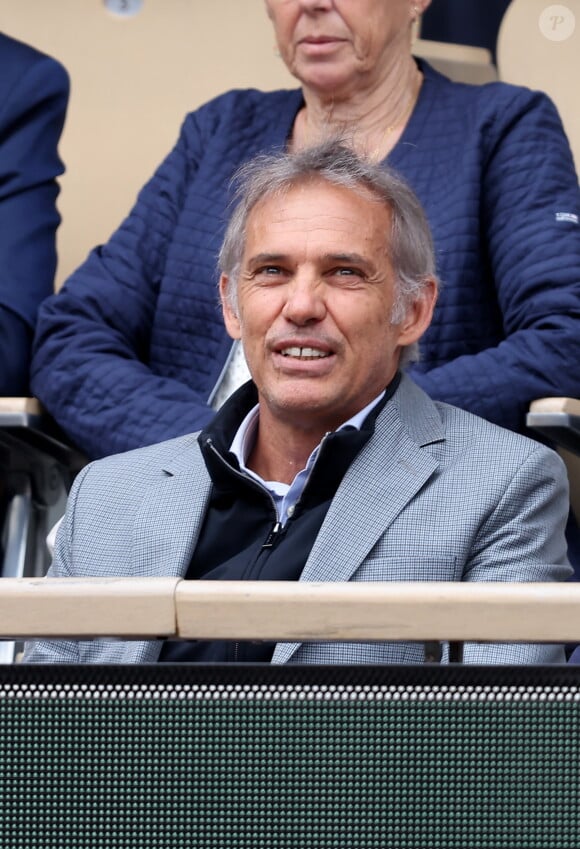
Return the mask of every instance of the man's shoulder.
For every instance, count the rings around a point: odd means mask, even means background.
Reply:
[[[554,453],[536,440],[498,425],[464,409],[442,402],[433,402],[441,417],[446,433],[447,439],[454,443],[462,443],[466,441],[477,444],[484,451],[486,446],[508,452],[516,451],[521,455],[527,455],[541,449]]]
[[[458,455],[474,455],[483,462],[501,462],[508,466],[522,463],[534,453],[539,457],[552,458],[559,462],[556,452],[531,438],[509,430],[456,406],[431,399],[408,375],[403,380],[397,396],[401,418],[412,440],[420,445],[438,445],[437,452],[441,457],[453,458]]]
[[[42,74],[54,76],[68,86],[68,74],[62,64],[54,58],[25,43],[10,37],[0,31],[0,56],[2,60],[3,73],[2,78],[3,87],[16,84],[32,67],[42,69]]]
[[[17,64],[22,69],[50,57],[30,45],[26,43],[11,37],[0,31],[0,53],[4,62]]]
[[[493,481],[504,480],[506,484],[517,476],[545,482],[554,480],[564,483],[567,477],[564,463],[555,450],[527,436],[507,429],[457,407],[436,401],[436,406],[442,418],[446,434],[446,439],[443,451],[443,466],[460,470],[466,475],[471,475],[484,487]]]

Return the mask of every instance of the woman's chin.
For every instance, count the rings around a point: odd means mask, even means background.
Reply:
[[[298,79],[302,86],[311,91],[321,98],[343,99],[350,96],[355,87],[354,83],[355,77],[352,72],[347,72],[344,68],[336,67],[335,63],[325,63],[319,62],[315,67],[313,62],[307,68],[299,68],[293,71],[294,76]]]

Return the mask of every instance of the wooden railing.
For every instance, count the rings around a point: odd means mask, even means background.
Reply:
[[[55,637],[96,637],[212,639],[318,640],[405,640],[410,641],[447,640],[567,642],[580,641],[580,584],[507,583],[345,583],[190,581],[175,578],[93,579],[0,579],[0,638]]]

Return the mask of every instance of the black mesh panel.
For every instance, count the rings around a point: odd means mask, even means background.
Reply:
[[[121,667],[12,666],[0,668],[0,846],[9,849],[150,849],[259,849],[552,849],[580,846],[580,671],[574,668],[440,667],[210,667],[165,665]]]

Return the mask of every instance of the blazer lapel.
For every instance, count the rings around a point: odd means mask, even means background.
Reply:
[[[438,467],[439,463],[433,453],[424,449],[427,445],[444,440],[443,426],[437,411],[430,399],[405,377],[398,391],[379,416],[374,435],[349,468],[334,498],[301,576],[300,581],[342,582],[350,580],[377,541]],[[273,658],[274,663],[286,662],[299,647],[299,643],[277,644]]]
[[[160,470],[159,483],[150,487],[144,496],[135,522],[132,555],[133,574],[148,576],[162,575],[179,577],[185,574],[197,541],[211,488],[211,481],[197,443],[193,442]]]

